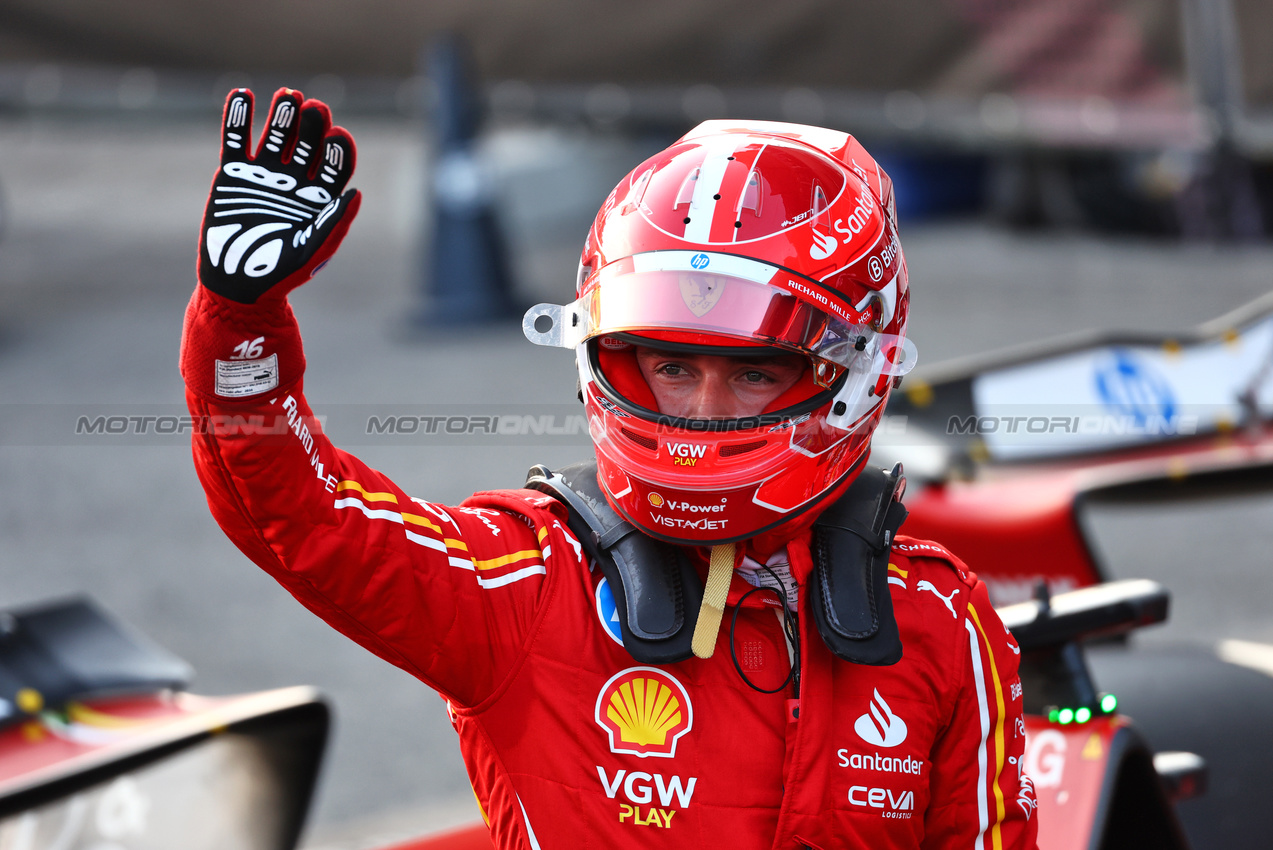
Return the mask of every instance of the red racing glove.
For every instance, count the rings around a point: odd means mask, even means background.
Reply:
[[[355,189],[341,195],[355,167],[355,144],[347,130],[332,126],[329,108],[318,100],[303,100],[300,92],[283,88],[275,94],[268,125],[254,157],[248,154],[253,116],[253,94],[242,88],[229,94],[224,114],[221,165],[215,177],[203,219],[198,278],[204,287],[234,301],[251,305],[265,296],[279,299],[304,282],[336,251],[358,209],[359,194]]]
[[[228,95],[222,125],[221,164],[213,180],[202,223],[198,267],[198,286],[187,311],[180,366],[189,388],[200,396],[220,400],[246,398],[295,384],[304,370],[299,334],[285,296],[309,279],[334,255],[360,206],[360,194],[355,190],[344,191],[355,167],[356,150],[353,138],[344,128],[332,126],[329,107],[292,89],[280,89],[274,96],[265,133],[253,156],[250,152],[254,99],[251,91],[237,88]]]

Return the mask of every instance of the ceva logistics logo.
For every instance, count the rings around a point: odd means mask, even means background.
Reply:
[[[611,753],[674,758],[677,741],[692,728],[692,706],[685,688],[670,674],[653,667],[635,667],[623,670],[607,681],[598,694],[595,712],[596,722],[608,733]]]

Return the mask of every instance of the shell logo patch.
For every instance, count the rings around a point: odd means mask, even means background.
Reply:
[[[651,505],[656,508],[662,507],[665,503],[663,498],[659,493],[651,491],[648,495],[648,500]]]
[[[602,687],[598,695],[595,713],[596,722],[607,732],[611,753],[674,758],[677,741],[692,728],[692,706],[685,688],[670,674],[653,667],[634,667],[619,672]]]

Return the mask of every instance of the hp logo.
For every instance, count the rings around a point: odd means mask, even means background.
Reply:
[[[699,270],[706,268],[710,263],[710,257],[704,253],[698,253],[693,256],[690,261],[692,268]]]
[[[1097,367],[1094,378],[1097,395],[1105,406],[1120,414],[1129,416],[1137,426],[1143,427],[1151,420],[1166,423],[1172,422],[1176,413],[1176,403],[1171,387],[1164,377],[1154,372],[1144,363],[1126,351],[1116,350],[1109,359]]]

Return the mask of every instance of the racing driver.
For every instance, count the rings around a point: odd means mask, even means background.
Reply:
[[[597,460],[559,470],[533,468],[527,488],[478,493],[456,508],[418,500],[326,439],[302,392],[305,356],[287,296],[333,255],[359,208],[359,193],[345,188],[355,166],[355,144],[322,104],[288,88],[274,95],[261,143],[251,152],[252,93],[231,91],[223,114],[221,159],[203,219],[196,289],[186,315],[180,362],[191,412],[210,425],[193,439],[195,464],[216,521],[243,552],[327,623],[442,694],[494,844],[499,848],[648,847],[812,848],[1033,848],[1037,829],[1033,788],[1020,766],[1025,741],[1016,646],[991,607],[983,584],[941,546],[900,536],[902,479],[867,464],[870,440],[889,394],[916,358],[905,336],[909,297],[890,180],[852,136],[826,129],[768,122],[709,121],[637,167],[606,198],[586,238],[573,303],[532,307],[523,325],[530,341],[574,350]]]

